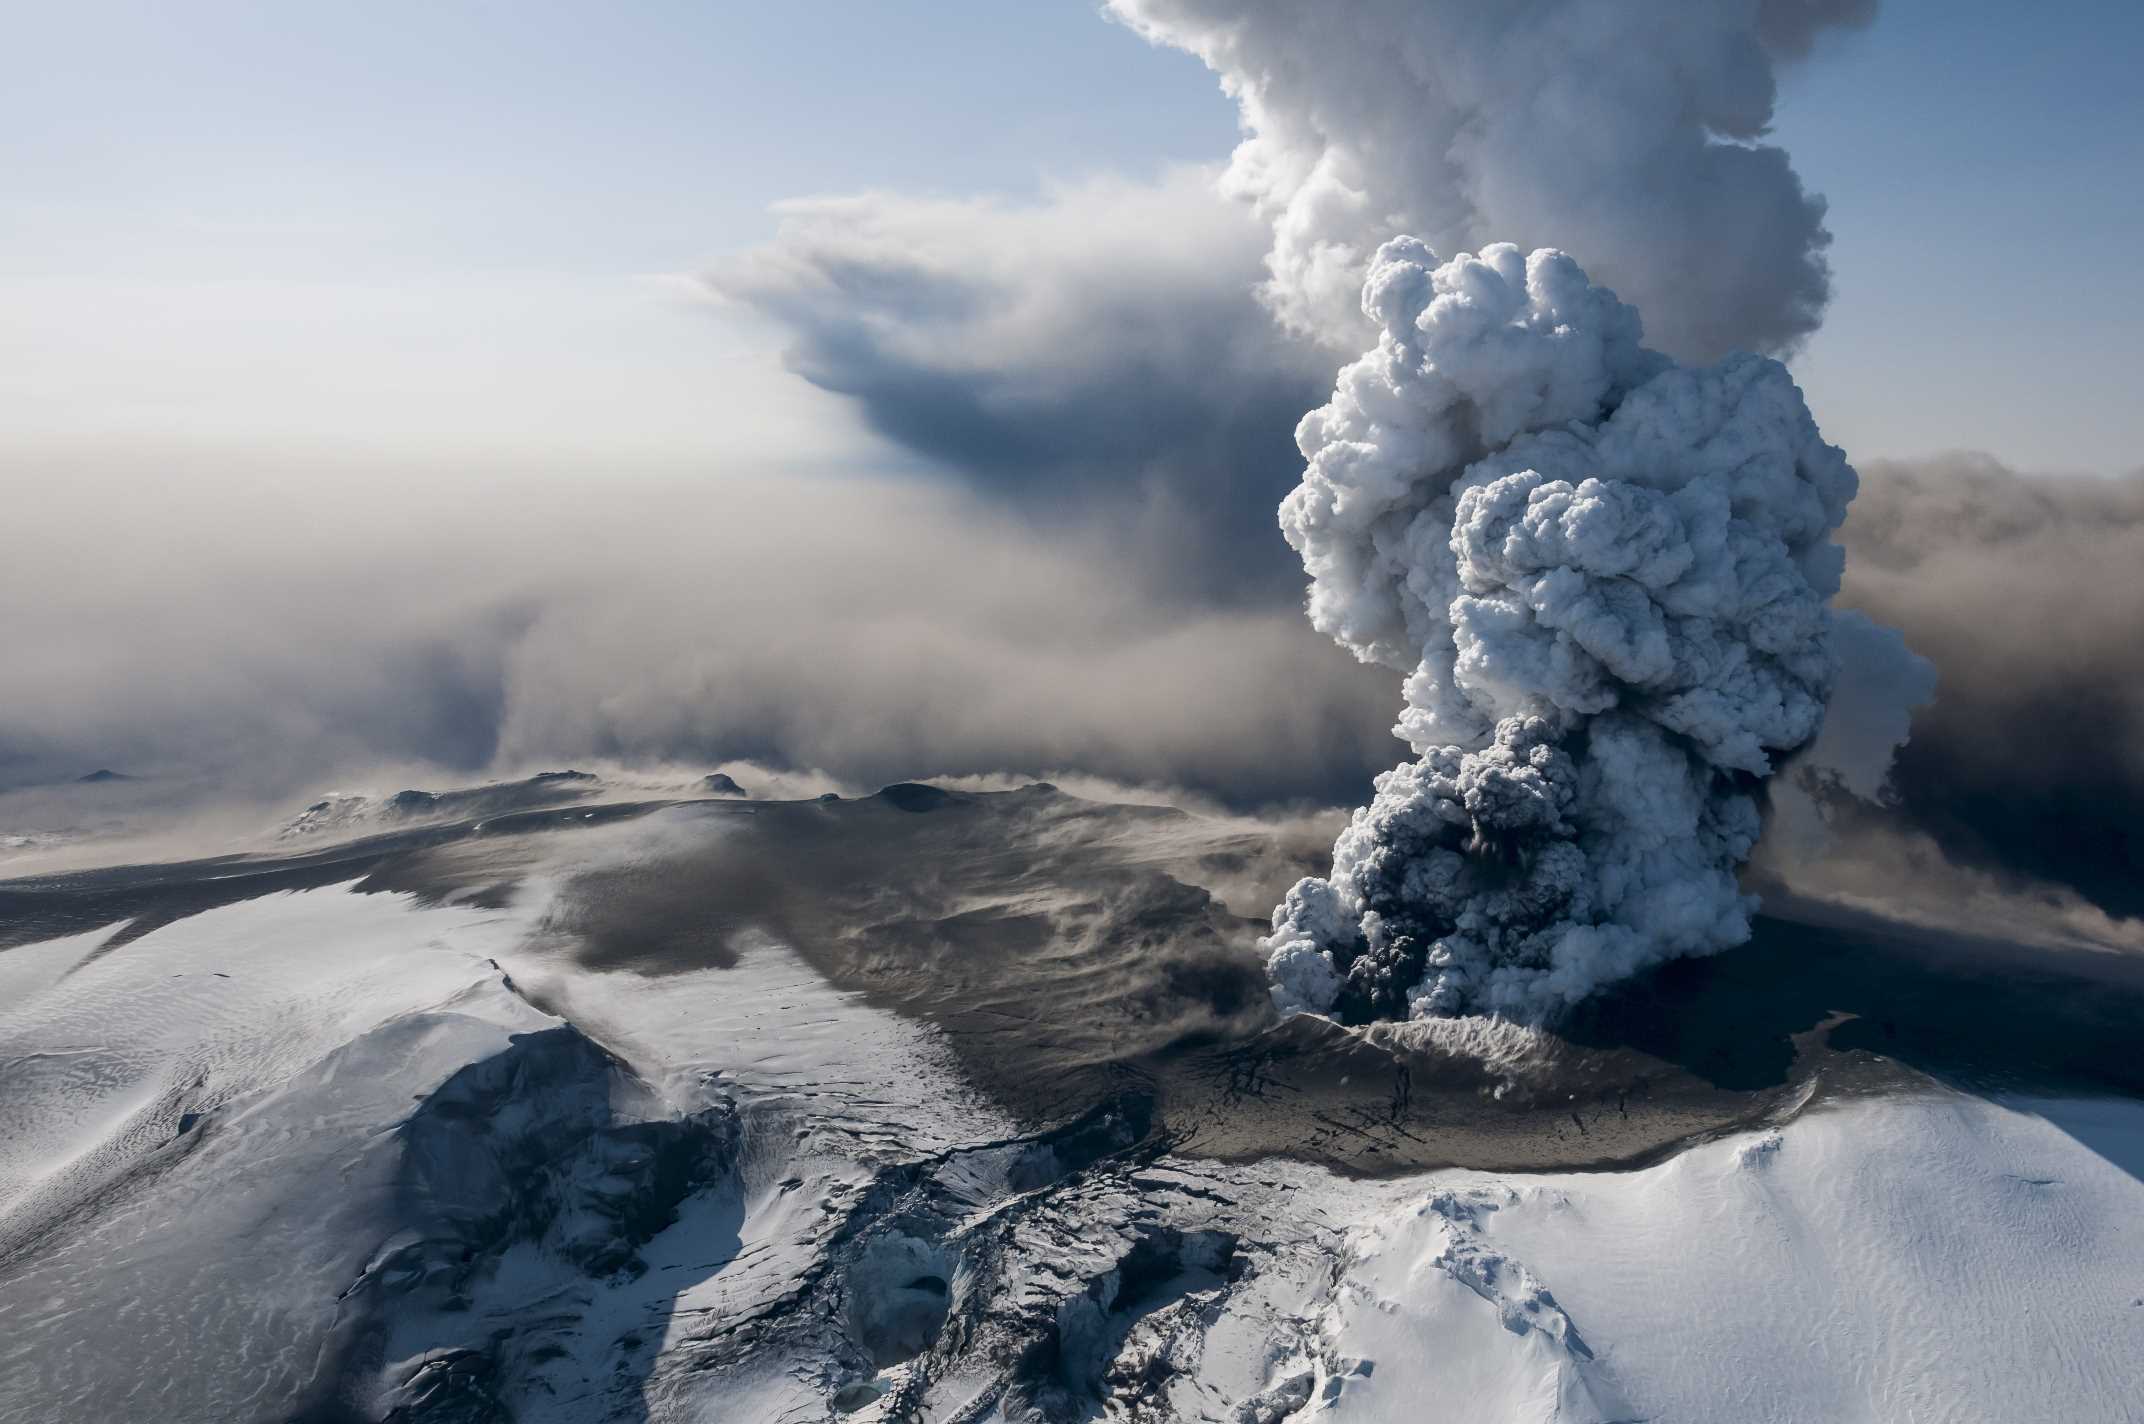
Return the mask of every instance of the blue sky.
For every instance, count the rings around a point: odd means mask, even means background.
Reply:
[[[1876,25],[1788,79],[1778,131],[1807,180],[1830,199],[1837,289],[1826,327],[1798,367],[1821,423],[1857,454],[1913,454],[1947,446],[1982,448],[2023,466],[2121,470],[2144,466],[2144,412],[2132,395],[2144,374],[2144,269],[2130,256],[2144,227],[2144,91],[2135,70],[2144,48],[2144,6],[2107,0],[2021,6],[1988,0],[1888,0]]]
[[[734,3],[112,3],[11,7],[9,73],[0,93],[0,289],[15,317],[0,332],[0,415],[15,446],[547,452],[658,459],[870,458],[848,412],[777,370],[772,336],[690,298],[680,275],[767,238],[779,199],[873,188],[946,194],[1029,193],[1048,180],[1222,159],[1235,138],[1233,108],[1193,59],[1151,49],[1080,0]],[[1859,457],[1976,446],[2023,466],[2119,469],[2144,463],[2144,410],[2131,394],[2144,357],[2144,278],[2128,254],[2144,213],[2144,104],[2132,65],[2144,46],[2144,7],[2091,0],[2049,7],[1891,0],[1877,24],[1789,77],[1778,130],[1808,182],[1831,198],[1837,294],[1828,325],[1797,366],[1828,434]]]

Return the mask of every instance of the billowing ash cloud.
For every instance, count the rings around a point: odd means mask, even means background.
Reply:
[[[1287,593],[1294,581],[1269,513],[1297,475],[1291,428],[1330,377],[1330,357],[1277,331],[1254,297],[1266,232],[1251,213],[1216,193],[1210,170],[1181,168],[1150,184],[1106,180],[1056,187],[1032,203],[872,194],[786,203],[776,240],[709,273],[714,291],[776,322],[788,335],[787,364],[818,387],[854,398],[871,428],[998,500],[1058,522],[1116,518],[1108,537],[1120,547],[1145,545],[1153,564],[1210,593]]]
[[[1779,758],[1816,737],[1837,670],[1836,624],[1862,659],[1900,663],[1888,684],[1925,695],[1928,674],[1897,641],[1825,606],[1839,587],[1844,554],[1832,539],[1858,483],[1840,451],[1824,442],[1784,366],[1744,353],[1704,368],[1685,368],[1642,346],[1639,316],[1560,253],[1498,245],[1441,264],[1421,240],[1400,237],[1378,250],[1360,304],[1381,334],[1297,432],[1309,467],[1281,509],[1281,526],[1311,575],[1310,618],[1360,657],[1406,674],[1400,732],[1420,757],[1379,777],[1376,796],[1337,841],[1331,878],[1302,880],[1276,912],[1269,962],[1281,1006],[1335,1012],[1345,1020],[1483,1011],[1537,1019],[1652,961],[1718,951],[1746,939],[1752,903],[1735,881],[1760,832],[1759,789]]]
[[[1850,555],[1844,600],[1899,628],[1942,669],[1943,682],[1932,705],[1915,715],[1913,740],[1902,750],[1892,780],[1897,802],[1884,819],[1929,837],[1954,863],[2068,885],[2113,915],[2144,916],[2144,578],[2144,471],[2113,479],[2020,474],[1984,456],[1957,455],[1909,463],[1875,462],[1842,537]]]
[[[1273,222],[1268,297],[1285,321],[1349,351],[1361,346],[1355,301],[1370,253],[1395,231],[1416,233],[1440,251],[1474,250],[1494,240],[1561,247],[1646,313],[1655,342],[1682,359],[1712,359],[1732,349],[1783,350],[1814,330],[1829,293],[1823,201],[1806,192],[1783,150],[1762,142],[1773,114],[1778,64],[1804,55],[1823,31],[1872,19],[1875,0],[1549,0],[1521,5],[1459,0],[1362,0],[1309,6],[1292,0],[1109,0],[1109,10],[1147,37],[1198,54],[1239,101],[1248,136],[1237,151],[1228,182]]]

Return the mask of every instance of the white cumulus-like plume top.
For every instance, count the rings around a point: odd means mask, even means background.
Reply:
[[[1393,232],[1414,232],[1446,253],[1504,239],[1565,247],[1647,312],[1656,343],[1682,359],[1712,359],[1732,349],[1786,350],[1814,330],[1830,293],[1823,200],[1806,190],[1784,150],[1769,142],[1781,68],[1802,59],[1824,35],[1868,23],[1876,0],[1291,0],[1107,0],[1110,12],[1151,40],[1198,55],[1238,103],[1245,135],[1228,170],[1227,187],[1251,201],[1272,226],[1267,298],[1284,323],[1348,351],[1363,341],[1354,303],[1370,253]]]

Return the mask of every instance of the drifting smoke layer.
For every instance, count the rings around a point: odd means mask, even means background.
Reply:
[[[331,786],[456,784],[596,761],[711,768],[744,759],[866,788],[907,779],[1009,771],[1029,780],[1071,771],[1214,796],[1238,806],[1335,801],[1391,757],[1384,680],[1308,628],[1291,602],[1222,607],[1174,589],[1157,553],[1102,536],[1129,521],[1096,495],[1089,526],[1033,520],[941,484],[781,471],[507,465],[472,470],[368,459],[291,474],[283,460],[12,459],[0,449],[0,486],[32,492],[8,508],[19,541],[0,568],[0,835],[55,826],[26,796],[105,766],[143,779],[93,792],[99,804],[190,787],[260,806],[253,822],[280,821]]]
[[[784,204],[776,241],[710,272],[712,290],[776,322],[792,336],[786,363],[815,386],[853,398],[871,428],[998,501],[1061,523],[1099,524],[1104,538],[1192,593],[1293,601],[1295,576],[1275,536],[1270,512],[1298,475],[1291,427],[1331,380],[1331,356],[1279,332],[1254,296],[1266,234],[1253,215],[1215,192],[1211,171],[1173,170],[1151,185],[1102,180],[1051,188],[1033,204],[877,195]]]
[[[1746,939],[1752,902],[1735,883],[1761,829],[1757,791],[1778,756],[1818,733],[1836,669],[1828,598],[1838,591],[1844,556],[1831,537],[1856,489],[1856,474],[1820,435],[1784,366],[1746,353],[1694,370],[1644,348],[1638,315],[1563,254],[1496,245],[1441,265],[1423,242],[1402,237],[1377,252],[1361,300],[1382,335],[1298,430],[1309,469],[1281,508],[1282,527],[1312,576],[1311,620],[1360,656],[1408,674],[1399,731],[1421,758],[1388,772],[1336,844],[1331,878],[1300,881],[1275,913],[1269,963],[1281,1007],[1337,1012],[1345,1020],[1487,1011],[1536,1019],[1651,961],[1717,951]],[[1855,638],[1857,647],[1911,659],[1897,639]]]
[[[1362,338],[1353,307],[1372,248],[1393,231],[1415,232],[1445,252],[1503,239],[1564,245],[1648,313],[1656,341],[1686,360],[1789,346],[1815,328],[1829,292],[1823,201],[1805,191],[1783,150],[1761,142],[1773,115],[1778,63],[1803,57],[1825,29],[1868,23],[1876,0],[1542,0],[1522,5],[1460,0],[1361,0],[1309,6],[1293,0],[1110,0],[1111,12],[1150,39],[1196,53],[1238,101],[1249,137],[1236,151],[1229,183],[1273,222],[1268,298],[1286,323],[1353,351]]]
[[[2073,887],[2110,914],[2144,918],[2144,683],[2138,635],[2144,609],[2144,470],[2114,479],[2019,474],[1984,456],[1956,455],[1909,464],[1874,463],[1842,537],[1852,557],[1843,597],[1875,617],[1899,625],[1943,670],[1942,696],[1915,718],[1915,736],[1900,756],[1890,784],[1907,824],[1929,835],[1954,862],[2005,875],[2023,874]]]

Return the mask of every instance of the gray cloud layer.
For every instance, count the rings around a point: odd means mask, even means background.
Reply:
[[[933,483],[822,479],[528,477],[485,484],[450,476],[433,483],[365,469],[308,480],[198,476],[149,490],[138,471],[71,471],[17,511],[18,555],[0,563],[0,658],[11,694],[0,702],[0,791],[109,766],[128,772],[211,777],[234,791],[296,798],[383,764],[417,764],[464,775],[593,757],[673,761],[754,758],[868,784],[936,774],[1079,769],[1121,780],[1175,784],[1260,802],[1345,796],[1388,751],[1389,694],[1282,602],[1222,607],[1171,591],[1167,567],[1067,525],[1040,525]]]
[[[698,764],[754,756],[867,784],[942,773],[1084,769],[1122,779],[1193,787],[1245,807],[1296,798],[1349,803],[1396,757],[1390,674],[1358,665],[1306,622],[1291,596],[1225,606],[1155,588],[1150,549],[1127,550],[937,488],[868,482],[534,477],[474,486],[366,469],[290,480],[192,472],[156,487],[137,470],[43,467],[39,496],[14,506],[15,555],[1,564],[0,832],[44,826],[25,783],[70,778],[96,767],[212,781],[284,814],[338,780],[372,778],[378,790],[600,756]],[[2137,825],[2144,824],[2144,685],[2135,633],[2144,620],[2144,473],[2115,481],[2021,475],[1980,456],[1870,465],[1841,538],[1849,553],[1843,601],[1902,629],[1943,675],[1893,773],[1900,804],[1887,813],[1844,812],[1834,857],[1887,867],[1853,893],[1877,900],[1952,886],[1936,855],[2016,885],[2020,875],[2069,887],[2114,913],[2143,914]]]
[[[1253,298],[1265,235],[1252,215],[1215,193],[1211,173],[1185,169],[1151,185],[1106,181],[1058,189],[1031,205],[873,195],[788,204],[776,241],[709,274],[715,291],[777,322],[790,334],[789,365],[819,387],[853,397],[875,430],[993,495],[1077,524],[1106,514],[1111,541],[1147,547],[1149,564],[1216,593],[1250,586],[1272,592],[1295,582],[1270,513],[1297,474],[1292,428],[1330,378],[1330,358],[1280,335]]]

